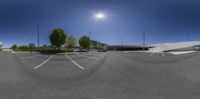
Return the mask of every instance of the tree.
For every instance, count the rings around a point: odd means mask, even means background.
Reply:
[[[56,46],[52,45],[49,45],[48,48],[52,49],[56,49]]]
[[[17,45],[15,44],[13,45],[12,45],[10,49],[14,50],[17,49]]]
[[[66,42],[67,43],[66,48],[70,48],[71,49],[75,47],[76,45],[77,47],[77,42],[75,37],[73,36],[68,36]]]
[[[42,49],[45,50],[43,49],[48,49],[48,45],[44,44],[45,45],[41,46],[41,50]]]
[[[43,48],[47,48],[49,47],[45,44],[41,47]]]
[[[36,47],[37,46],[33,43],[29,43],[28,47],[30,48],[28,49],[35,49]]]
[[[91,41],[89,37],[87,36],[82,36],[79,41],[79,43],[81,47],[82,48],[86,49],[90,49],[91,45]]]
[[[29,47],[26,45],[22,45],[18,47],[18,50],[25,51],[27,51]]]
[[[58,49],[64,44],[65,44],[67,35],[65,34],[64,30],[60,29],[61,28],[57,28],[53,30],[49,37],[51,44],[52,45],[56,46]]]
[[[94,47],[97,49],[103,49],[103,45],[99,44],[98,44]]]

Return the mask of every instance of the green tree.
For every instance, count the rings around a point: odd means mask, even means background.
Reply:
[[[60,29],[61,28],[57,28],[53,30],[49,37],[51,44],[52,45],[56,46],[59,50],[60,48],[64,43],[65,45],[67,35],[65,34],[64,30]]]
[[[51,45],[47,47],[51,49],[56,49],[56,46],[52,45]]]
[[[18,47],[18,50],[23,51],[27,51],[29,47],[26,45],[22,45]]]
[[[91,47],[91,41],[89,37],[87,36],[82,36],[79,41],[79,43],[81,47],[82,48],[86,49],[90,49]]]
[[[10,49],[15,50],[17,49],[17,45],[15,44],[13,45],[12,45]]]
[[[99,44],[97,44],[95,48],[98,49],[103,49],[103,46]]]
[[[42,49],[48,49],[48,45],[45,44],[40,47]]]
[[[30,48],[28,49],[35,49],[36,47],[37,46],[33,43],[29,43],[28,47]]]
[[[47,48],[49,47],[45,44],[41,47],[43,48]]]
[[[75,37],[73,36],[68,36],[66,41],[67,45],[66,44],[65,48],[70,48],[71,49],[75,47],[76,45],[77,47],[77,41]]]

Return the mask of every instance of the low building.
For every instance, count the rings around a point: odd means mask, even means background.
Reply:
[[[91,40],[91,41],[93,48],[97,49],[110,50],[116,50],[114,51],[123,50],[136,50],[134,51],[141,50],[147,50],[150,48],[147,46],[145,47],[137,45],[109,45],[104,43],[98,42],[100,41]]]
[[[187,42],[183,42],[169,43],[158,44],[148,45],[152,48],[149,49],[149,51],[154,52],[162,52],[177,51],[200,51],[200,41],[189,41]]]
[[[143,50],[148,50],[149,48],[150,47],[145,47],[137,45],[109,45],[107,46],[108,50],[136,50],[134,51]]]
[[[0,51],[2,48],[3,44],[4,43],[0,42]]]
[[[93,40],[91,40],[91,41],[93,48],[98,49],[106,49],[107,48],[107,44],[97,41]]]

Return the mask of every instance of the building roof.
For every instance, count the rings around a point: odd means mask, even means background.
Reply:
[[[150,47],[146,47],[145,45],[145,47],[137,45],[107,45],[107,48],[110,50],[146,50]]]
[[[93,43],[103,45],[107,45],[107,44],[97,41],[93,40],[90,41]]]
[[[144,46],[134,45],[108,45],[108,47],[117,47],[130,48],[142,47]]]
[[[149,45],[154,47],[150,49],[151,51],[156,52],[160,52],[172,50],[184,48],[192,47],[198,45],[200,45],[200,41],[190,41],[186,42],[182,42],[170,43],[157,44]]]

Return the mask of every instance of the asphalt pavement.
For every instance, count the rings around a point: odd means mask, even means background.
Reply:
[[[0,52],[0,99],[200,99],[200,68],[199,64],[200,56],[199,52],[180,55],[175,55],[164,53],[166,55],[157,54],[151,55],[151,53],[136,52],[126,53],[119,51],[115,52],[109,51],[108,52],[86,53],[58,54],[23,53]]]

